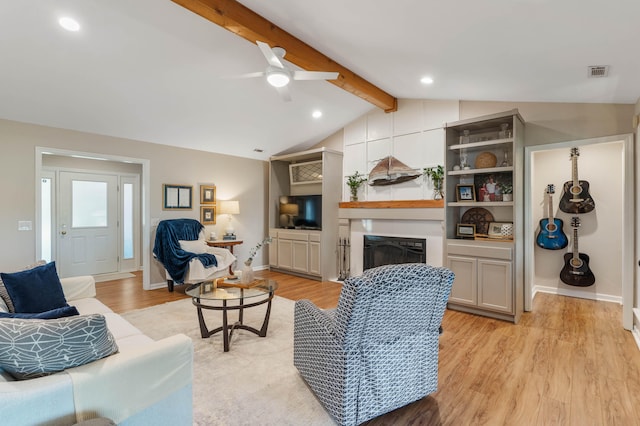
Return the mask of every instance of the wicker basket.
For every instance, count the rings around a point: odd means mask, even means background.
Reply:
[[[475,168],[479,169],[482,168],[491,168],[496,166],[497,162],[497,156],[490,152],[482,152],[476,157],[475,164]]]

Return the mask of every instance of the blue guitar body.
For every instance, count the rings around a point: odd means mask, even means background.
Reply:
[[[563,230],[563,220],[554,217],[552,224],[548,221],[550,220],[546,218],[540,220],[540,230],[535,241],[540,248],[551,250],[558,250],[567,247],[568,243],[568,239]]]

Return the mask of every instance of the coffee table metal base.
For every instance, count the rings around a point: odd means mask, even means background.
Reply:
[[[228,305],[226,300],[222,300],[222,306],[215,306],[202,304],[200,298],[193,298],[192,302],[197,308],[197,312],[201,334],[201,338],[207,338],[219,332],[223,332],[223,342],[224,352],[228,352],[232,336],[235,329],[243,329],[262,337],[266,336],[274,292],[271,290],[266,298],[257,302],[249,304],[243,304],[244,300],[241,298],[238,305]],[[267,303],[267,308],[262,326],[260,330],[243,323],[243,315],[244,309],[261,305]],[[222,311],[223,323],[221,327],[209,330],[205,322],[202,309]],[[232,324],[228,323],[228,312],[232,310],[238,310],[238,321]]]

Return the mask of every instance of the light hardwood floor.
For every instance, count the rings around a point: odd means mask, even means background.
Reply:
[[[640,352],[630,332],[621,327],[621,307],[616,304],[539,293],[534,299],[533,312],[525,313],[518,325],[459,312],[447,310],[443,322],[444,332],[440,339],[439,370],[439,390],[426,398],[367,422],[368,425],[640,425]],[[184,286],[178,286],[173,294],[164,289],[144,291],[139,277],[97,284],[98,298],[118,313],[184,298]],[[320,282],[268,271],[260,271],[261,276],[277,279],[280,286],[275,294],[294,300],[308,298],[322,308],[336,307],[341,285],[333,282]]]

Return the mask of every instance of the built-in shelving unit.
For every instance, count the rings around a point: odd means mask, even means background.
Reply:
[[[523,159],[524,121],[516,109],[507,112],[447,123],[445,129],[445,157],[446,179],[444,264],[454,271],[456,275],[449,301],[449,308],[517,322],[523,310],[523,210]],[[484,227],[488,226],[486,218],[493,218],[493,224],[512,224],[511,233],[507,235],[497,235]],[[472,199],[462,199],[457,190],[471,185],[476,196]],[[476,224],[476,235],[460,234],[459,225]],[[480,161],[495,156],[495,162]],[[483,215],[476,223],[471,218]]]

